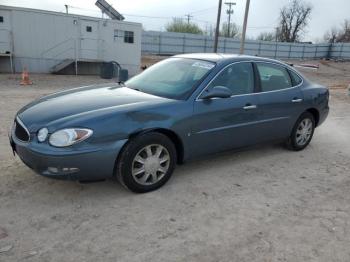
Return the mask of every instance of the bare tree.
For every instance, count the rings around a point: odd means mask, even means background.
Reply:
[[[173,18],[172,22],[168,23],[166,26],[166,31],[171,32],[191,33],[194,34],[203,34],[203,32],[197,24],[191,22],[189,23],[185,21],[181,18]]]
[[[340,42],[350,42],[350,20],[345,20],[343,25],[342,32],[338,37],[337,41]]]
[[[350,20],[345,20],[342,27],[338,32],[338,34],[336,38],[336,42],[350,42]]]
[[[230,29],[228,33],[228,23],[226,22],[222,24],[220,32],[220,36],[232,38],[237,38],[239,35],[239,29],[238,25],[234,23],[230,23]]]
[[[342,26],[343,27],[339,29],[335,27],[334,27],[329,31],[325,33],[324,39],[330,43],[341,42],[350,42],[350,20],[345,20]]]
[[[262,32],[257,36],[256,40],[267,41],[274,41],[276,38],[276,34],[273,32]]]
[[[332,43],[336,42],[338,34],[338,29],[335,27],[333,27],[333,28],[325,33],[324,38],[327,42]]]
[[[301,36],[305,28],[308,24],[312,9],[311,5],[307,3],[302,0],[292,0],[290,4],[282,8],[280,12],[280,17],[279,26],[277,30],[277,40],[284,42],[295,42],[300,41]]]

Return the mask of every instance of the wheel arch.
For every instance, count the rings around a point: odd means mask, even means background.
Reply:
[[[311,113],[314,117],[315,123],[315,127],[317,127],[319,122],[320,115],[318,110],[315,108],[310,108],[305,111]]]

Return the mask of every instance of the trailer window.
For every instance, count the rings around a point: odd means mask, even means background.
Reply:
[[[134,32],[130,31],[125,31],[124,38],[124,42],[127,43],[134,43]]]
[[[118,29],[114,30],[114,41],[115,41],[119,38],[125,37],[124,36],[124,32],[121,30],[116,30]]]
[[[92,32],[92,27],[90,26],[86,26],[86,31],[88,32]]]
[[[124,43],[134,43],[134,32],[130,31],[116,30],[114,30],[114,41],[115,41],[119,38],[124,38]]]
[[[4,19],[3,20],[3,16],[0,16],[0,23],[3,23]]]

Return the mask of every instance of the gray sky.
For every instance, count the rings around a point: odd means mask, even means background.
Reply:
[[[197,23],[204,29],[206,27],[215,26],[218,0],[177,0],[173,1],[165,0],[106,0],[111,4],[120,12],[125,15],[128,21],[141,22],[146,30],[163,30],[166,23],[171,21],[171,17],[182,17],[190,13],[193,17],[193,21]],[[340,26],[346,18],[350,20],[350,0],[307,0],[313,7],[310,23],[305,33],[304,38],[305,41],[313,41],[322,40],[325,31],[335,26]],[[254,37],[263,31],[272,31],[277,25],[278,17],[280,8],[291,0],[251,0],[250,10],[248,23],[247,36]],[[48,10],[61,12],[65,11],[64,4],[71,5],[69,12],[93,16],[102,16],[99,10],[94,4],[96,0],[44,0],[5,0],[0,0],[0,4]],[[245,5],[245,0],[231,0],[237,3],[234,9],[233,21],[239,25],[242,25]],[[222,15],[222,22],[227,20],[226,7],[224,4]],[[150,16],[158,18],[142,17],[138,16]]]

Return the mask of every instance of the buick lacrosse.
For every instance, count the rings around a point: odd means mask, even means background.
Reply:
[[[44,176],[55,178],[85,181],[116,177],[125,187],[135,192],[146,192],[154,190],[165,184],[173,173],[176,164],[208,154],[273,141],[284,141],[290,150],[302,150],[310,143],[315,129],[326,119],[329,109],[328,105],[329,93],[327,88],[306,79],[292,67],[279,61],[257,57],[234,55],[208,54],[187,54],[175,56],[157,63],[124,83],[89,86],[59,92],[36,100],[22,108],[17,114],[10,135],[10,142],[13,150],[27,166]]]

